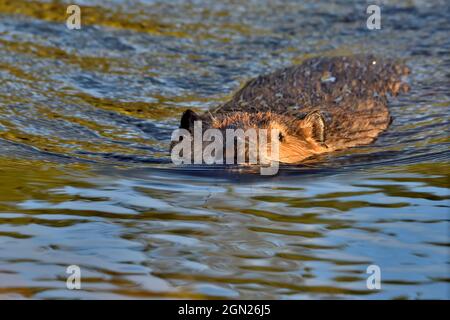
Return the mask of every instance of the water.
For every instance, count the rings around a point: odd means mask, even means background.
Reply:
[[[330,298],[409,299],[450,298],[449,241],[449,149],[450,75],[449,6],[447,1],[395,1],[382,5],[382,30],[370,31],[365,28],[367,4],[337,1],[332,4],[294,1],[220,1],[81,1],[83,25],[81,31],[70,31],[64,25],[66,2],[0,0],[0,298],[244,298],[293,299]],[[256,174],[223,171],[219,168],[175,168],[170,162],[168,151],[170,132],[177,126],[181,112],[188,107],[201,112],[222,103],[249,78],[320,55],[338,55],[355,53],[372,53],[406,60],[411,69],[411,93],[390,101],[394,124],[372,145],[325,156],[319,163],[282,168],[278,177],[262,177]],[[82,290],[66,290],[66,267],[73,264],[82,267]],[[373,263],[381,268],[382,290],[368,290],[366,268]]]

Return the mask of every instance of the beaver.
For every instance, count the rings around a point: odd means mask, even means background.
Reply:
[[[403,78],[411,72],[404,63],[389,59],[380,59],[370,55],[351,56],[310,58],[301,64],[285,68],[266,75],[262,75],[249,81],[225,103],[204,114],[198,114],[191,110],[186,110],[181,117],[180,128],[192,132],[195,121],[202,121],[203,129],[212,128],[221,130],[232,129],[269,129],[276,128],[279,132],[279,162],[288,164],[297,163],[316,155],[368,144],[374,141],[392,123],[388,108],[388,95],[395,96],[399,93],[408,91],[409,87]]]

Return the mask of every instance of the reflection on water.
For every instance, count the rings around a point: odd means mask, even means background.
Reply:
[[[67,1],[0,1],[0,298],[218,298],[398,298],[450,298],[449,279],[449,106],[449,8],[445,1],[383,5],[382,30],[374,32],[365,29],[365,4],[351,5],[341,0],[331,5],[282,1],[237,3],[204,1],[170,3],[147,1],[89,1],[82,9],[86,18],[82,31],[66,30],[63,15]],[[226,100],[229,94],[250,77],[318,55],[352,54],[361,52],[404,58],[412,69],[410,94],[391,101],[394,122],[388,131],[372,145],[322,157],[318,163],[282,168],[278,176],[272,177],[207,168],[173,168],[167,153],[169,136],[184,108],[204,110]],[[74,263],[82,268],[82,291],[66,290],[66,267]],[[382,290],[366,289],[367,267],[372,264],[381,266]]]

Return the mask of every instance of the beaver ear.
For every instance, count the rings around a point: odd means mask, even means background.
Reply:
[[[325,142],[326,124],[323,116],[320,112],[316,110],[311,112],[307,114],[303,120],[302,125],[305,128],[312,138],[321,143]]]
[[[193,111],[189,109],[183,113],[180,123],[180,128],[185,129],[189,131],[192,131],[194,127],[194,121],[200,120],[200,117]]]

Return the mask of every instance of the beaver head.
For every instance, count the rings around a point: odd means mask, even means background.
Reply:
[[[257,133],[260,129],[267,129],[267,147],[266,154],[271,155],[270,149],[272,136],[272,129],[277,129],[276,139],[278,139],[279,145],[279,150],[278,159],[270,159],[277,160],[282,163],[297,163],[316,154],[327,152],[328,148],[325,144],[326,124],[322,115],[319,111],[313,111],[300,118],[290,115],[279,114],[271,112],[232,112],[216,114],[209,114],[199,115],[191,110],[186,110],[181,119],[180,128],[185,129],[193,134],[194,124],[195,121],[201,121],[203,133],[207,129],[220,129],[225,140],[227,129],[242,129],[244,132],[249,129],[256,129]]]

